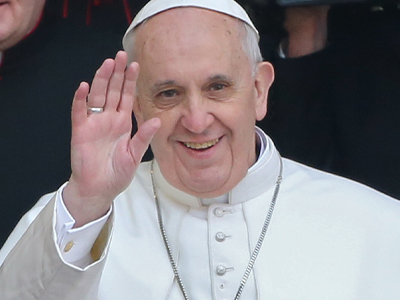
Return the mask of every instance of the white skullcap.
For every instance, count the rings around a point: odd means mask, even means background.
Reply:
[[[127,43],[126,39],[128,34],[137,26],[145,20],[159,13],[169,9],[180,7],[195,7],[202,8],[215,11],[226,14],[233,17],[238,19],[246,23],[258,34],[258,32],[245,10],[236,2],[233,0],[151,0],[139,11],[130,25],[125,34],[122,42],[125,49]]]

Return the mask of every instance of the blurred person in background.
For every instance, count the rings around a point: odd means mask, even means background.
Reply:
[[[400,141],[400,11],[398,1],[381,1],[352,3],[348,1],[303,1],[279,0],[279,5],[268,3],[262,0],[243,1],[253,8],[257,21],[265,25],[272,16],[276,26],[264,27],[261,43],[264,56],[272,61],[276,71],[276,79],[272,87],[269,99],[267,116],[259,125],[276,141],[279,151],[284,155],[314,167],[338,174],[364,183],[396,198],[400,198]]]
[[[2,244],[24,212],[32,206],[43,193],[49,192],[56,188],[61,180],[67,179],[70,173],[70,107],[73,94],[82,79],[89,80],[105,58],[114,56],[118,49],[121,48],[120,35],[112,32],[99,31],[89,26],[79,26],[69,18],[62,18],[57,0],[0,0],[0,99],[1,103],[0,118],[0,189],[1,193],[0,198],[0,246]]]

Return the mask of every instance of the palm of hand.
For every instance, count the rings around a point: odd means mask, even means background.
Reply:
[[[140,161],[140,159],[132,153],[129,145],[131,138],[131,115],[125,112],[113,111],[114,112],[105,111],[100,114],[93,114],[88,117],[85,123],[77,125],[74,129],[71,143],[72,147],[71,157],[73,176],[79,176],[78,180],[84,184],[86,196],[96,195],[101,190],[109,191],[112,194],[104,196],[113,198],[127,186],[131,180]]]
[[[69,211],[76,221],[77,227],[102,216],[110,207],[114,198],[128,186],[132,179],[143,155],[148,147],[153,136],[161,125],[159,119],[151,119],[143,123],[139,128],[137,133],[131,138],[133,103],[135,99],[136,81],[139,70],[138,63],[133,63],[125,70],[127,59],[126,52],[119,52],[114,60],[108,58],[96,73],[89,94],[89,85],[82,82],[75,94],[72,107],[72,125],[71,158],[72,175],[63,192],[64,201]],[[88,107],[104,108],[101,113],[91,113]]]

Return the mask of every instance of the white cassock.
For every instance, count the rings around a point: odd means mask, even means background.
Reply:
[[[247,300],[396,300],[400,299],[400,202],[357,183],[310,168],[287,159],[283,159],[283,178],[272,218],[262,247],[240,299]],[[70,237],[57,242],[55,230],[55,195],[47,195],[23,218],[0,252],[0,261],[5,260],[0,270],[0,300],[15,300],[122,300],[126,299],[149,300],[182,300],[183,296],[176,282],[159,229],[150,172],[151,163],[142,163],[132,183],[115,201],[112,214],[93,248],[93,254],[101,258],[81,268],[64,260],[67,253],[63,253]],[[251,167],[246,177],[226,196],[215,199],[200,199],[184,193],[169,185],[163,177],[157,164],[154,164],[155,185],[160,201],[167,235],[185,287],[191,300],[218,300],[233,299],[257,241],[271,202],[280,166],[280,157],[271,140],[261,131],[257,129],[263,148],[256,164]],[[39,214],[27,231],[28,224]]]

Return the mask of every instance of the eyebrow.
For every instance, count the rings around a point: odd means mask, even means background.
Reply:
[[[225,75],[219,74],[218,74],[210,77],[209,76],[209,81],[215,81],[219,80],[228,81],[233,81]]]

